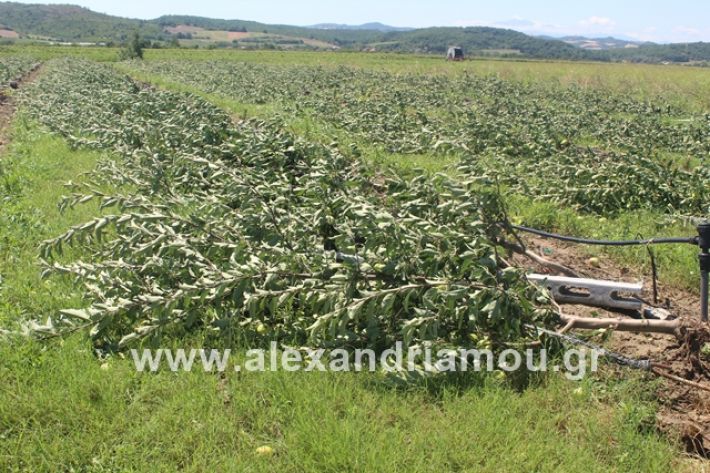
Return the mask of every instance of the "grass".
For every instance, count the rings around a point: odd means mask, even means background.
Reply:
[[[35,471],[77,470],[84,471],[328,471],[665,471],[678,466],[673,447],[653,432],[653,405],[635,394],[641,386],[632,381],[602,386],[589,381],[578,386],[552,376],[543,385],[518,393],[495,384],[462,391],[452,388],[393,391],[380,383],[376,375],[349,373],[288,373],[284,371],[221,376],[203,372],[142,374],[135,371],[130,360],[112,359],[102,367],[81,337],[74,337],[60,345],[42,346],[31,343],[0,346],[0,374],[5,381],[0,391],[0,467],[5,472],[17,468]],[[274,456],[260,457],[254,451],[264,444],[274,448]]]
[[[565,234],[594,239],[629,239],[673,236],[686,237],[696,236],[697,232],[694,227],[680,220],[676,221],[657,212],[640,210],[621,214],[610,218],[578,214],[574,210],[543,201],[535,201],[525,197],[511,196],[507,199],[510,206],[512,219],[515,223],[537,228],[552,230]],[[699,293],[699,270],[697,256],[698,251],[697,246],[687,245],[661,245],[653,247],[660,281],[670,286],[684,289],[694,293]],[[602,256],[601,260],[608,259],[617,264],[632,268],[631,274],[638,273],[643,274],[647,284],[651,282],[651,261],[646,246],[618,247],[604,247],[579,245],[578,250],[589,256]]]
[[[70,282],[58,280],[41,281],[41,268],[38,257],[38,246],[41,241],[55,236],[72,225],[84,222],[99,212],[94,205],[80,206],[60,214],[58,206],[62,195],[70,194],[62,185],[69,181],[82,182],[80,174],[93,168],[100,155],[92,151],[70,149],[64,141],[40,131],[37,126],[19,118],[15,123],[13,131],[14,142],[9,153],[0,159],[0,261],[0,326],[22,317],[41,318],[60,305],[80,305],[80,296]]]
[[[203,372],[138,374],[129,360],[113,359],[101,366],[82,337],[76,336],[61,344],[46,346],[25,342],[0,346],[0,374],[5,381],[0,390],[0,469],[34,471],[281,471],[285,472],[402,471],[654,471],[663,472],[685,466],[676,460],[674,448],[654,432],[654,406],[648,399],[638,399],[636,393],[646,388],[634,382],[601,385],[588,381],[578,386],[551,375],[543,385],[519,393],[496,384],[463,391],[445,387],[433,392],[420,388],[396,392],[378,382],[376,375],[351,373],[299,373],[277,372],[218,375]],[[273,456],[258,456],[256,448],[269,445],[275,451]]]
[[[112,47],[82,46],[23,44],[0,45],[0,56],[7,55],[30,55],[42,61],[63,57],[79,57],[101,62],[112,62],[118,60],[120,48]]]

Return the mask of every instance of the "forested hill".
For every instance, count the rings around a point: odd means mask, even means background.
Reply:
[[[23,37],[33,37],[76,42],[119,41],[128,37],[134,31],[139,29],[145,36],[155,39],[162,38],[162,28],[154,22],[122,18],[98,13],[82,7],[70,5],[44,5],[24,4],[9,2],[0,2],[0,28],[5,27],[13,30]]]
[[[243,20],[226,20],[192,16],[176,15],[167,15],[157,18],[154,22],[164,27],[183,25],[189,25],[210,30],[265,32],[294,37],[300,37],[318,40],[333,44],[342,47],[359,47],[380,40],[384,33],[377,30],[332,30],[286,25],[275,25]]]
[[[362,49],[367,48],[379,50],[409,52],[430,52],[443,53],[452,45],[459,45],[469,52],[480,51],[498,53],[512,53],[537,58],[563,58],[568,59],[585,58],[585,51],[561,41],[544,39],[530,36],[512,30],[484,27],[447,27],[416,29],[405,31],[389,31],[354,29],[333,29],[311,28],[283,25],[271,25],[255,22],[239,20],[220,20],[188,16],[163,16],[154,21],[163,26],[174,26],[186,24],[212,30],[245,31],[263,31],[297,37],[305,37],[330,43],[341,47]]]
[[[465,51],[501,55],[510,54],[536,58],[565,59],[591,59],[589,52],[559,40],[545,39],[534,37],[512,30],[487,27],[437,27],[385,34],[379,45],[380,49],[399,51],[411,51],[444,53],[449,45],[454,44],[461,46]]]
[[[710,61],[710,43],[675,44],[665,45],[647,43],[634,48],[597,51],[585,49],[556,39],[535,37],[511,30],[486,27],[439,27],[407,30],[367,29],[346,27],[345,29],[266,24],[252,21],[214,19],[191,16],[170,15],[151,20],[140,20],[124,18],[98,13],[85,8],[69,5],[34,5],[0,1],[0,37],[3,41],[22,40],[85,42],[123,42],[136,30],[145,39],[159,45],[184,39],[193,33],[180,33],[175,30],[198,30],[207,40],[197,46],[224,47],[243,47],[246,43],[253,47],[286,44],[290,47],[329,48],[443,54],[450,45],[462,46],[468,55],[512,56],[542,59],[660,62]],[[231,40],[230,32],[248,33],[255,37]]]

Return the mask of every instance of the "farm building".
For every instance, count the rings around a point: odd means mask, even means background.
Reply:
[[[459,61],[464,59],[464,57],[463,48],[454,46],[449,48],[447,54],[447,60]]]

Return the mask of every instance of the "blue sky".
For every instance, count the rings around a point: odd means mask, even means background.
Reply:
[[[327,22],[356,24],[377,21],[398,26],[468,26],[481,25],[505,27],[533,34],[604,36],[608,35],[661,42],[710,41],[710,0],[593,0],[586,2],[565,1],[479,0],[360,0],[356,1],[300,0],[133,0],[111,1],[88,0],[28,1],[22,3],[75,3],[100,12],[129,17],[149,19],[165,14],[187,14],[220,18],[253,20],[269,23],[304,25]]]

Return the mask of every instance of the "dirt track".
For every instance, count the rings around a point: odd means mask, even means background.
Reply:
[[[667,286],[659,283],[659,300],[670,299],[672,315],[697,328],[678,338],[672,335],[614,332],[606,347],[633,358],[647,359],[669,366],[672,374],[710,387],[710,362],[702,359],[698,352],[703,345],[710,341],[708,327],[699,323],[699,297],[685,290]],[[679,435],[688,451],[706,458],[710,457],[710,393],[664,379],[664,386],[656,393],[662,405],[657,419],[659,428],[672,434]],[[652,299],[650,277],[602,258],[600,267],[592,267],[587,263],[588,257],[579,253],[579,247],[547,239],[530,238],[525,240],[528,248],[539,254],[550,253],[549,259],[573,269],[582,275],[594,278],[633,282],[644,280],[647,293],[643,295],[646,300]],[[563,305],[562,309],[567,315],[583,317],[596,317],[619,318],[620,314],[601,309],[577,305]],[[532,269],[538,273],[550,272],[520,256],[514,256],[514,264]]]
[[[9,126],[16,109],[15,99],[12,94],[12,90],[8,88],[0,88],[0,154],[9,141]],[[18,81],[19,88],[25,84],[33,81],[39,74],[41,70],[41,65],[40,64]]]
[[[0,90],[0,153],[1,153],[8,140],[7,133],[7,129],[14,112],[14,106],[12,97],[5,95],[5,91]]]

